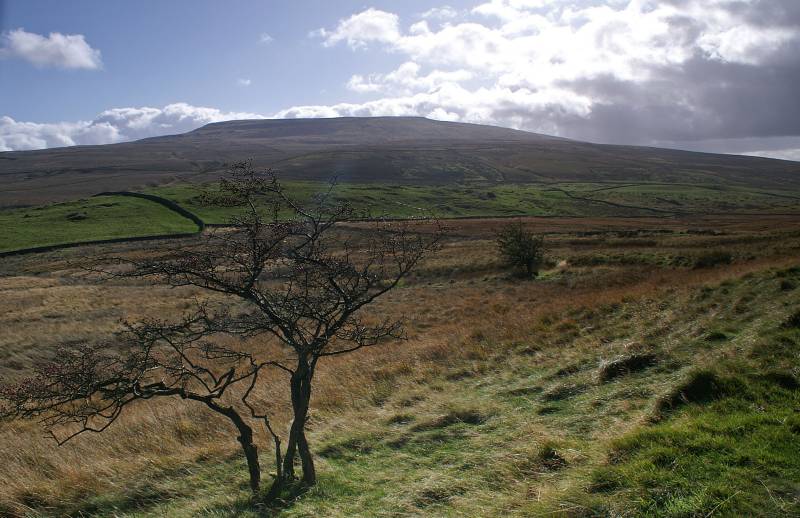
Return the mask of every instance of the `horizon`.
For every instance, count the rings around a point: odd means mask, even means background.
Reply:
[[[206,123],[196,128],[179,133],[174,133],[144,137],[137,139],[113,143],[91,144],[82,144],[27,150],[16,150],[0,151],[0,154],[7,153],[19,153],[77,148],[133,143],[145,140],[184,135],[201,129],[208,126],[239,122],[262,121],[284,122],[301,121],[325,121],[349,119],[355,120],[360,119],[417,119],[439,123],[448,123],[490,127],[523,132],[546,137],[557,138],[596,145],[641,148],[692,153],[729,156],[800,163],[800,157],[794,158],[784,158],[731,152],[694,150],[674,147],[663,147],[641,144],[612,144],[588,141],[584,141],[551,135],[515,128],[488,123],[478,123],[458,121],[439,120],[417,115],[379,115],[377,116],[349,116],[294,118],[266,118],[244,119],[231,119]]]
[[[673,147],[661,147],[643,144],[610,144],[574,139],[530,131],[524,129],[512,128],[488,123],[453,121],[432,119],[421,115],[388,115],[352,116],[336,117],[314,117],[283,119],[272,118],[252,119],[230,119],[222,121],[210,122],[196,128],[179,133],[170,133],[126,141],[103,144],[77,144],[69,146],[64,146],[35,149],[0,151],[0,154],[7,153],[24,153],[28,151],[42,151],[99,146],[104,146],[116,144],[128,144],[145,140],[182,135],[213,125],[232,122],[261,121],[289,122],[294,121],[319,121],[349,119],[419,119],[434,122],[439,122],[457,124],[466,124],[476,126],[485,126],[523,132],[546,137],[558,138],[602,146],[632,147],[713,155],[721,155],[769,160],[777,160],[785,162],[795,162],[800,163],[800,157],[794,158],[787,158],[720,151],[708,151],[688,149]]]
[[[627,145],[800,160],[800,98],[791,87],[800,73],[800,7],[792,1],[684,0],[580,0],[574,1],[504,0],[408,1],[399,6],[387,0],[331,2],[309,0],[288,5],[247,1],[227,10],[210,1],[108,6],[98,0],[72,4],[47,0],[34,1],[0,0],[0,69],[6,94],[0,100],[0,152],[123,142],[188,131],[224,120],[382,116],[405,116],[497,126],[600,144]]]

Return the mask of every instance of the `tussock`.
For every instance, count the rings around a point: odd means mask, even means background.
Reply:
[[[800,329],[800,311],[796,311],[788,317],[784,323],[783,322],[783,327],[787,329]]]
[[[542,394],[542,400],[550,402],[558,401],[571,398],[586,392],[589,388],[589,386],[581,383],[575,384],[560,384],[548,390]]]
[[[598,372],[598,377],[601,382],[607,382],[619,377],[642,371],[657,364],[660,358],[655,354],[649,353],[640,353],[619,357],[601,362]]]
[[[723,391],[722,381],[716,372],[706,369],[699,369],[693,371],[676,387],[657,401],[655,411],[654,419],[660,419],[665,414],[683,405],[695,403],[706,403],[722,395]]]
[[[478,425],[485,423],[494,413],[489,410],[472,407],[457,407],[448,410],[445,414],[420,422],[412,427],[412,431],[424,431],[449,427],[457,424]]]

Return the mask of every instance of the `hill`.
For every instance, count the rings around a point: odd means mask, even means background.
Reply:
[[[0,207],[26,206],[78,198],[102,191],[150,187],[177,182],[202,182],[216,179],[228,163],[252,157],[257,166],[274,168],[289,180],[323,180],[335,175],[343,181],[418,185],[583,182],[682,183],[755,189],[800,189],[800,163],[741,156],[710,154],[642,147],[599,145],[492,126],[438,121],[409,117],[266,120],[243,120],[210,124],[188,133],[101,146],[80,146],[34,151],[0,153]]]

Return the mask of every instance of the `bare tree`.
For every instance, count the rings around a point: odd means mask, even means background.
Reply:
[[[536,277],[544,258],[544,238],[525,229],[522,221],[515,221],[504,226],[499,232],[496,239],[499,252],[503,258],[510,266],[522,269],[527,277]]]
[[[267,497],[275,497],[288,481],[296,480],[295,465],[299,462],[305,486],[316,482],[314,463],[305,432],[315,371],[322,358],[344,354],[404,335],[400,319],[378,319],[363,309],[396,286],[426,254],[436,248],[443,232],[435,220],[433,231],[419,232],[414,223],[372,219],[369,230],[354,237],[343,232],[337,224],[352,217],[353,209],[332,199],[331,189],[313,199],[309,209],[291,198],[271,173],[257,173],[249,163],[237,164],[213,195],[213,202],[242,207],[242,213],[229,228],[207,231],[200,244],[188,245],[139,260],[113,257],[114,270],[102,269],[106,276],[148,279],[174,287],[195,286],[214,294],[178,322],[148,320],[127,324],[112,343],[61,348],[56,362],[39,367],[33,378],[0,386],[0,416],[38,419],[60,444],[84,432],[103,432],[132,404],[159,397],[174,397],[200,403],[231,421],[247,462],[252,491],[259,491],[262,475],[252,425],[261,422],[274,444],[277,476]],[[293,418],[284,447],[265,410],[252,400],[254,392],[267,372],[287,377]],[[277,355],[269,344],[279,343]],[[224,340],[226,334],[243,340]]]

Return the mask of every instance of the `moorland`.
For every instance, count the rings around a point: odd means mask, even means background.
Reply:
[[[82,437],[57,449],[33,422],[2,424],[0,511],[13,516],[88,515],[106,516],[407,515],[528,516],[547,513],[575,516],[603,514],[677,516],[718,514],[790,515],[798,511],[798,397],[797,348],[800,341],[800,229],[796,219],[784,216],[741,217],[720,216],[684,219],[643,218],[525,218],[526,227],[546,235],[548,264],[537,280],[520,281],[498,259],[493,238],[504,219],[455,220],[444,246],[376,308],[377,312],[407,317],[409,339],[333,359],[319,371],[309,428],[320,466],[319,485],[277,509],[254,508],[235,441],[223,422],[201,409],[174,401],[139,406],[103,434]],[[87,257],[152,254],[175,243],[163,241],[83,247],[2,260],[2,377],[23,377],[32,364],[48,358],[59,342],[107,338],[125,318],[178,316],[200,292],[123,280],[100,283],[78,265]],[[258,398],[268,403],[282,425],[289,414],[284,388],[278,380],[264,384]]]
[[[165,399],[134,405],[105,433],[84,435],[58,448],[35,421],[0,421],[0,516],[504,516],[788,516],[800,513],[800,370],[800,168],[793,162],[635,147],[597,145],[498,128],[402,118],[312,121],[238,121],[210,125],[187,134],[119,144],[0,154],[0,252],[111,239],[158,236],[163,239],[85,245],[0,256],[0,379],[22,381],[42,362],[57,361],[58,345],[112,341],[123,321],[178,318],[198,301],[216,299],[206,291],[131,278],[102,279],[96,272],[119,258],[146,259],[180,247],[201,246],[208,231],[223,231],[236,210],[206,201],[231,161],[251,158],[256,167],[275,167],[292,196],[306,201],[329,188],[334,175],[333,199],[353,204],[357,216],[335,226],[341,238],[366,235],[371,217],[407,218],[423,211],[441,218],[449,229],[438,253],[426,257],[402,283],[372,307],[373,317],[405,318],[407,337],[326,361],[317,373],[308,428],[319,476],[316,486],[266,505],[250,495],[244,462],[229,424],[201,406]],[[545,238],[545,262],[537,278],[523,279],[499,257],[495,236],[510,220]],[[276,429],[285,430],[292,415],[285,384],[277,374],[259,386],[254,398],[272,414]],[[264,466],[272,465],[269,438],[257,431]],[[167,201],[167,205],[118,192],[146,193]],[[433,230],[427,221],[411,222],[422,236]],[[203,224],[169,208],[174,202]]]

